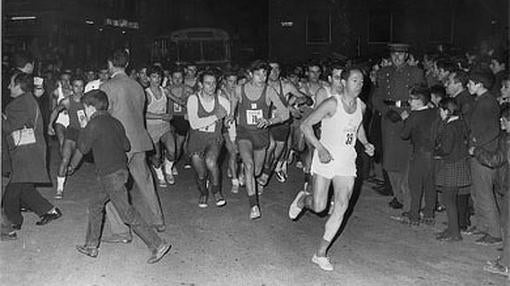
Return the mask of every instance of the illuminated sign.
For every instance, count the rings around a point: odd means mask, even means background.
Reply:
[[[109,18],[105,19],[105,25],[110,25],[110,26],[126,28],[135,29],[139,29],[139,23],[137,22],[129,22],[128,20],[124,19],[112,19]]]

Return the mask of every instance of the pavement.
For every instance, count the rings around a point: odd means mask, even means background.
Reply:
[[[173,245],[169,253],[158,264],[150,265],[145,263],[150,253],[138,236],[129,244],[102,244],[97,259],[78,254],[74,245],[83,244],[86,230],[88,193],[98,187],[92,163],[84,163],[68,181],[63,200],[54,201],[54,188],[40,188],[41,193],[62,210],[63,217],[45,226],[36,226],[37,216],[32,213],[24,213],[25,221],[16,241],[0,242],[0,285],[172,285],[188,286],[193,285],[495,285],[510,285],[510,280],[482,271],[485,261],[500,255],[497,248],[502,246],[487,247],[474,244],[475,237],[465,236],[462,242],[444,243],[435,240],[434,233],[444,229],[445,213],[439,213],[436,225],[413,228],[392,220],[390,216],[401,213],[388,207],[389,197],[384,197],[373,191],[369,183],[361,184],[351,200],[351,212],[339,236],[328,252],[336,270],[326,273],[310,262],[321,236],[327,216],[306,212],[296,221],[288,220],[288,207],[302,183],[302,176],[296,168],[291,168],[288,183],[280,184],[273,178],[260,199],[262,217],[254,221],[249,220],[249,205],[244,187],[238,194],[229,193],[231,183],[225,178],[223,190],[228,204],[220,209],[211,202],[206,209],[197,208],[198,194],[193,181],[192,170],[184,170],[181,162],[175,185],[158,190],[168,229],[160,235]],[[59,158],[53,154],[50,165],[53,180]]]

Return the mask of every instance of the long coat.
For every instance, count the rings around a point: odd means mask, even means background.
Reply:
[[[7,137],[8,147],[8,151],[11,161],[11,183],[46,183],[50,182],[47,169],[46,160],[46,153],[47,147],[44,136],[42,115],[36,100],[31,93],[26,93],[10,101],[5,110],[6,117],[2,122],[3,131]],[[34,127],[35,124],[35,131],[36,143],[19,146],[14,146],[14,140],[10,138],[13,131],[27,127]]]
[[[120,121],[123,125],[131,145],[130,153],[142,152],[152,150],[153,145],[145,126],[144,112],[145,104],[145,92],[139,83],[132,79],[123,72],[121,72],[114,75],[112,78],[101,85],[100,89],[105,92],[108,97],[109,104],[108,111],[112,116]]]
[[[381,125],[383,157],[383,168],[388,171],[400,172],[405,170],[408,164],[411,150],[410,141],[401,139],[400,134],[403,127],[402,121],[397,122],[393,122],[385,115],[391,110],[401,113],[404,109],[393,106],[387,106],[383,101],[387,99],[396,101],[400,100],[406,102],[409,97],[409,89],[415,85],[420,84],[424,84],[425,80],[422,70],[416,67],[406,65],[397,69],[393,66],[383,67],[377,73],[377,80],[373,100],[374,108],[381,113],[382,117]]]

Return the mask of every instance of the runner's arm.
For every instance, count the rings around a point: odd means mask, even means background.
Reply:
[[[360,143],[361,143],[365,146],[368,144],[370,144],[367,138],[365,129],[364,128],[363,124],[360,124],[360,126],[358,129],[357,134],[357,138]],[[364,115],[366,109],[366,105],[364,103],[360,101],[361,105],[362,113]]]
[[[337,103],[335,98],[329,98],[322,103],[307,117],[303,121],[300,126],[300,129],[308,142],[318,150],[325,148],[320,142],[318,138],[314,134],[313,126],[321,121],[323,118],[332,116],[336,111],[336,107]]]
[[[213,115],[206,117],[202,118],[198,116],[198,99],[197,95],[190,95],[192,96],[188,97],[187,108],[188,119],[191,127],[193,129],[198,129],[203,128],[215,123],[218,119],[217,115]]]
[[[267,104],[272,103],[273,105],[276,109],[276,116],[270,119],[269,120],[269,125],[271,125],[279,123],[286,121],[289,117],[289,111],[287,107],[282,103],[276,92],[273,88],[269,87],[268,87],[267,91],[267,95],[268,99],[270,102]]]

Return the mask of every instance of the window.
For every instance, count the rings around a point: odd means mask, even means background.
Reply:
[[[319,10],[313,10],[308,13],[306,20],[306,44],[327,44],[331,43],[331,17],[329,11]]]

